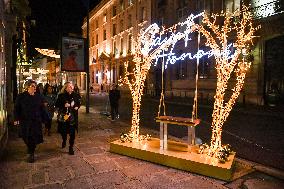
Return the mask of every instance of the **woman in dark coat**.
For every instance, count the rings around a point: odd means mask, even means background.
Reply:
[[[73,148],[75,139],[75,131],[78,130],[78,110],[80,107],[80,99],[81,99],[80,95],[79,95],[73,91],[73,86],[70,82],[66,82],[68,83],[65,83],[56,101],[55,105],[58,109],[58,130],[62,137],[62,148],[65,148],[66,144],[67,136],[68,133],[70,135],[69,144],[69,154],[74,156],[74,152]]]
[[[43,142],[42,128],[42,124],[45,118],[44,115],[44,101],[41,95],[35,93],[36,91],[36,83],[32,80],[28,80],[25,84],[26,89],[24,93],[19,94],[16,100],[14,112],[15,118],[14,125],[20,125],[20,135],[23,139],[28,149],[28,153],[30,154],[28,158],[28,162],[33,163],[34,161],[34,155],[35,149],[37,144],[39,144]]]
[[[56,95],[53,94],[53,87],[49,85],[48,85],[46,89],[46,93],[44,95],[45,104],[46,108],[46,113],[48,117],[48,120],[46,120],[45,125],[45,135],[46,133],[49,137],[51,135],[51,131],[52,119],[54,115],[55,107]]]

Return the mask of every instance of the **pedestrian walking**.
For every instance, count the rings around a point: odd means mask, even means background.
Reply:
[[[60,94],[59,94],[57,99],[55,105],[58,109],[58,130],[62,137],[62,148],[65,148],[67,139],[67,137],[68,133],[70,137],[69,140],[69,154],[74,156],[74,152],[73,148],[75,140],[75,131],[78,130],[78,110],[80,107],[81,101],[80,103],[81,96],[76,93],[73,91],[73,87],[72,83],[68,82],[66,82],[63,87]]]
[[[77,84],[75,84],[74,87],[74,92],[80,95],[80,90]]]
[[[109,98],[111,109],[111,119],[113,122],[116,117],[118,120],[119,116],[118,107],[119,107],[120,91],[118,89],[118,85],[114,85],[110,91],[109,92]]]
[[[16,100],[14,111],[15,120],[13,125],[19,125],[20,129],[19,135],[22,137],[26,145],[27,145],[29,157],[28,158],[28,162],[32,163],[35,161],[34,156],[35,149],[37,144],[43,143],[42,124],[46,119],[44,108],[44,100],[41,95],[36,93],[36,82],[32,80],[28,80],[25,84],[25,90],[23,93],[19,94]]]
[[[54,95],[53,91],[53,87],[49,85],[47,88],[47,90],[44,96],[45,103],[47,115],[48,120],[46,120],[45,125],[45,135],[46,133],[49,137],[51,135],[51,131],[52,119],[54,116],[55,109],[56,95]]]

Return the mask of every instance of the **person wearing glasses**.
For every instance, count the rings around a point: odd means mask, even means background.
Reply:
[[[28,158],[28,162],[33,163],[35,160],[34,154],[37,144],[43,143],[42,124],[45,121],[46,117],[44,116],[45,112],[44,100],[41,95],[36,93],[36,82],[33,80],[28,80],[25,84],[25,91],[17,96],[14,111],[14,125],[20,125],[19,134],[24,141],[27,146],[28,150],[29,157]]]
[[[58,107],[58,130],[62,137],[62,148],[65,148],[67,139],[67,137],[68,133],[70,137],[69,140],[69,154],[74,156],[74,152],[73,148],[75,140],[75,131],[78,130],[78,110],[80,107],[81,103],[81,99],[80,95],[74,92],[74,88],[71,82],[66,82],[63,87],[57,99],[55,105],[57,109]]]

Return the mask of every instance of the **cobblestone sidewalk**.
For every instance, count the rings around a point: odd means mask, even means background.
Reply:
[[[68,155],[68,148],[61,149],[61,142],[59,134],[55,132],[56,122],[53,123],[52,136],[45,136],[45,142],[36,148],[36,162],[32,164],[26,162],[26,147],[20,138],[17,138],[15,133],[11,133],[5,156],[0,163],[0,189],[29,188],[48,188],[52,189],[63,188],[103,188],[112,189],[137,188],[141,189],[158,188],[172,188],[176,189],[195,188],[208,188],[212,189],[216,188],[271,188],[276,189],[284,188],[284,181],[254,170],[246,161],[237,161],[235,180],[229,183],[199,175],[170,168],[131,158],[114,154],[109,152],[109,142],[119,137],[121,132],[126,132],[130,129],[128,124],[118,121],[112,122],[103,115],[99,114],[95,109],[91,109],[89,114],[84,113],[85,109],[81,108],[79,118],[79,125],[80,129],[75,142],[75,156]],[[142,129],[142,132],[157,135],[154,131]]]

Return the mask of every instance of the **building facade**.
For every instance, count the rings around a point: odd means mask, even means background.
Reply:
[[[283,103],[284,86],[283,81],[283,68],[284,62],[280,53],[283,51],[283,1],[277,0],[248,0],[244,1],[238,0],[158,0],[154,1],[148,0],[104,0],[94,9],[90,13],[90,29],[89,33],[90,41],[90,63],[91,85],[98,89],[105,88],[112,83],[117,83],[118,78],[122,73],[122,63],[131,57],[132,37],[136,37],[138,32],[142,27],[146,27],[153,23],[156,23],[161,26],[169,27],[181,21],[183,21],[191,14],[195,15],[205,10],[209,14],[228,10],[232,12],[240,8],[244,5],[250,5],[255,18],[254,25],[262,25],[261,29],[257,32],[257,38],[254,44],[255,46],[251,54],[252,64],[246,78],[244,87],[238,99],[241,103],[251,103],[259,105],[270,104],[272,100],[274,104]],[[185,59],[167,67],[164,75],[165,85],[165,95],[170,96],[193,97],[195,89],[195,80],[197,69],[199,73],[198,84],[198,97],[202,100],[214,100],[216,85],[217,81],[216,77],[215,62],[213,58],[201,58],[199,61],[199,68],[196,67],[196,60]],[[162,82],[162,74],[160,62],[157,66],[151,68],[146,83],[147,93],[153,95],[159,95],[161,91]],[[174,53],[180,54],[188,52],[196,52],[197,49],[206,50],[205,40],[202,36],[199,43],[196,34],[191,39],[190,46],[185,48],[183,44],[178,43]],[[84,35],[86,36],[86,21],[83,26]],[[233,82],[228,84],[233,86]]]
[[[7,110],[6,106],[7,104],[6,95],[7,97],[6,88],[7,81],[6,76],[6,67],[7,67],[5,59],[6,55],[5,42],[6,39],[5,34],[5,27],[6,21],[4,13],[5,8],[4,10],[5,5],[3,0],[1,0],[0,3],[0,18],[1,22],[0,27],[0,76],[1,80],[0,91],[0,137],[0,152],[1,152],[6,143],[7,139]]]
[[[24,27],[26,20],[26,16],[30,13],[30,9],[28,7],[28,1],[26,0],[10,1],[12,0],[0,0],[0,76],[1,80],[0,91],[0,155],[4,148],[8,137],[8,124],[13,123],[13,106],[15,98],[18,92],[17,77],[16,73],[17,67],[17,60],[19,52],[18,47],[22,41],[25,32]]]
[[[149,26],[151,23],[151,0],[102,0],[89,14],[90,18],[89,21],[90,26],[89,31],[89,53],[90,75],[90,85],[97,91],[108,91],[111,84],[117,84],[123,70],[123,62],[131,58],[133,47],[133,40],[141,28]],[[87,30],[86,19],[83,26],[83,36],[86,36]]]

